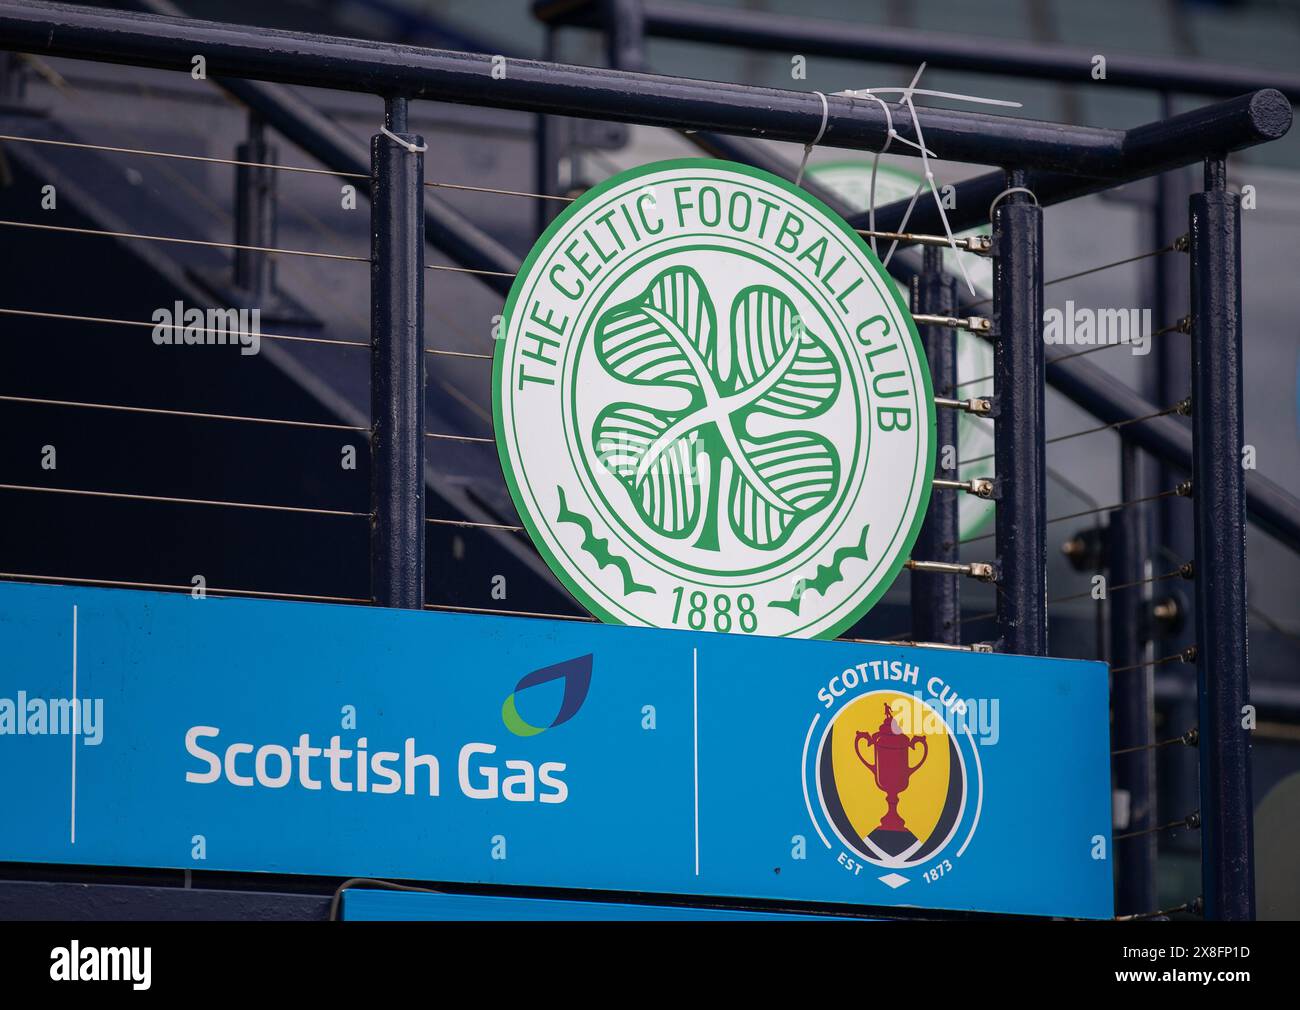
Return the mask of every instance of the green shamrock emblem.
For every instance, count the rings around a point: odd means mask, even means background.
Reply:
[[[651,529],[703,549],[718,550],[722,511],[737,539],[753,548],[772,551],[785,543],[799,522],[823,507],[839,484],[839,459],[829,439],[811,431],[793,430],[762,436],[751,435],[747,422],[759,414],[790,421],[809,419],[827,411],[840,389],[840,370],[827,345],[801,324],[790,298],[772,287],[757,284],[741,290],[731,303],[729,341],[720,342],[714,305],[699,275],[689,267],[673,267],[658,274],[641,295],[604,311],[595,326],[595,355],[609,374],[632,385],[686,388],[692,395],[685,410],[670,412],[630,402],[613,402],[598,415],[592,437],[597,456],[625,487],[638,514]]]

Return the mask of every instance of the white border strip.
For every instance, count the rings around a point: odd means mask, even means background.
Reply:
[[[808,765],[808,755],[810,743],[821,714],[816,713],[810,724],[804,743],[802,761],[802,785],[806,808],[816,831],[827,849],[833,849],[832,845],[826,837],[817,818],[814,813],[808,789],[808,776],[810,772]],[[811,773],[815,776],[816,772],[814,768]]]
[[[699,763],[698,680],[698,648],[693,648],[693,754],[694,776],[694,835],[695,875],[699,877],[700,871],[699,818]]]
[[[77,747],[80,725],[77,677],[78,671],[78,607],[74,604],[72,610],[72,710],[71,757],[70,814],[70,844],[76,845],[76,795]]]

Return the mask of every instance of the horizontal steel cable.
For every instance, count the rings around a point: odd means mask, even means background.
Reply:
[[[1110,505],[1096,507],[1046,519],[1044,523],[1048,524],[1080,518],[1096,514],[1119,510],[1141,504],[1159,500],[1173,496],[1183,496],[1182,489],[1173,489],[1133,499]],[[992,538],[996,536],[995,532],[962,539],[957,543],[964,544]]]
[[[0,483],[0,490],[24,492],[37,492],[127,500],[144,501],[157,503],[202,505],[244,509],[350,517],[370,518],[372,513],[311,507],[293,506],[208,499],[189,498],[82,489]]]
[[[1047,445],[1103,431],[1120,428],[1130,424],[1151,420],[1163,416],[1174,413],[1184,413],[1187,409],[1187,400],[1169,407],[1143,415],[1079,431],[1053,437],[1045,440],[1044,444]],[[993,458],[996,453],[989,453],[980,456],[958,461],[958,466]]]
[[[953,384],[952,389],[955,390],[969,385],[992,381],[995,379],[995,375],[987,375],[972,379],[966,380]]]
[[[519,525],[515,525],[443,518],[426,517],[426,523],[461,528],[475,528],[514,532],[523,532],[525,528]]]
[[[345,261],[370,263],[370,257],[364,257],[316,251],[257,246],[214,241],[83,228],[6,220],[0,220],[1,226],[104,237],[109,237],[245,251],[290,255]]]
[[[1173,821],[1147,828],[1115,835],[1114,841],[1156,833],[1167,830],[1178,828],[1183,828],[1194,830],[1200,828],[1200,821],[1199,812],[1195,812],[1182,819]]]
[[[984,620],[993,619],[999,615],[996,611],[971,615],[959,618],[955,623],[945,622],[945,627],[959,626]],[[1001,585],[996,580],[983,583],[992,587],[996,597],[1005,597],[1005,593]],[[897,642],[906,636],[910,636],[911,631],[896,634],[888,637],[883,641]]]
[[[464,352],[438,348],[429,348],[425,347],[425,352],[431,354],[445,356],[487,360],[490,361],[495,357],[493,355],[473,352]]]
[[[495,444],[495,439],[489,437],[471,436],[445,433],[425,432],[425,437],[446,440],[483,444]]]
[[[1300,644],[1300,636],[1287,630],[1281,623],[1253,603],[1248,601],[1247,606],[1248,612],[1256,617],[1272,631]],[[1167,560],[1177,561],[1177,555],[1166,546],[1161,545],[1158,550]]]
[[[364,426],[256,416],[236,415],[166,408],[159,408],[65,400],[0,394],[0,402],[10,402],[30,405],[96,409],[109,411],[180,417],[207,420],[215,420],[298,427],[310,429],[349,431],[368,434],[371,430]],[[435,432],[425,432],[424,436],[430,438],[488,444],[492,444],[496,441],[492,438]]]
[[[1114,750],[1110,751],[1112,756],[1118,756],[1166,747],[1175,744],[1182,744],[1186,746],[1195,746],[1199,741],[1199,730],[1194,727],[1180,736],[1152,743]]]
[[[129,320],[106,317],[5,308],[0,308],[0,315],[126,326],[153,329],[162,324],[149,321]],[[365,349],[369,350],[372,346],[369,341],[360,341],[258,332],[259,339],[301,342]],[[493,355],[470,352],[456,351],[444,348],[426,347],[424,352],[432,355],[492,360]],[[207,334],[229,335],[236,331],[208,328],[183,327],[188,331],[192,330]]]
[[[1155,583],[1177,577],[1186,577],[1182,568],[1173,571],[1128,582],[1105,586],[1105,590],[1107,594],[1127,589]],[[1079,593],[1050,598],[1047,603],[1053,604],[1091,597],[1093,592],[1090,590]],[[1099,603],[1105,597],[1097,599]]]
[[[517,190],[453,183],[442,181],[425,181],[424,186],[432,188],[441,188],[464,191],[556,201],[570,203],[578,198],[569,196],[537,193]]]
[[[1102,344],[1079,351],[1047,357],[1048,363],[1056,363],[1091,354],[1116,347],[1127,346],[1133,346],[1132,342],[1117,342]],[[1190,325],[1190,317],[1185,317],[1177,323],[1162,328],[1151,333],[1151,338],[1162,336],[1173,332],[1188,332]]]
[[[0,579],[11,581],[27,581],[60,584],[167,590],[171,590],[189,593],[195,589],[193,585],[117,580],[67,576],[52,576],[28,573],[0,572]],[[205,587],[204,592],[208,595],[225,595],[277,599],[366,604],[372,603],[371,599],[336,596],[274,592],[240,589]]]
[[[1048,363],[1056,363],[1115,347],[1125,346],[1129,347],[1133,346],[1132,341],[1101,344],[1081,351],[1047,357]],[[1152,332],[1151,338],[1165,335],[1172,332],[1188,332],[1190,325],[1190,317],[1184,317],[1179,322]],[[990,374],[985,376],[956,383],[952,388],[956,389],[965,386],[994,380],[995,376]]]
[[[1158,666],[1177,661],[1187,663],[1193,663],[1196,659],[1197,651],[1195,646],[1190,646],[1180,652],[1142,663],[1112,668],[1111,673],[1127,672],[1135,670]]]
[[[585,615],[571,615],[451,605],[426,603],[423,609],[448,612],[478,614],[493,616],[513,616],[586,622],[596,623],[597,618]],[[874,644],[885,644],[882,640],[842,638],[838,641]],[[972,646],[951,647],[955,651],[974,651]],[[921,644],[934,645],[937,643],[921,643],[909,642],[904,644]]]
[[[1112,921],[1139,921],[1167,917],[1178,912],[1189,912],[1195,914],[1201,914],[1202,905],[1199,898],[1167,909],[1158,910],[1153,912],[1135,913],[1115,916]]]
[[[1159,500],[1173,496],[1184,496],[1181,488],[1176,488],[1106,506],[1102,506],[1053,517],[1047,519],[1045,523],[1052,523],[1079,518],[1099,513],[1119,510],[1141,504]]]
[[[597,618],[584,615],[570,615],[497,609],[426,603],[423,609],[441,611],[490,615],[511,616],[590,622],[595,622]]]
[[[1181,237],[1165,246],[1129,257],[1099,265],[1069,274],[1057,277],[1043,282],[1043,287],[1047,287],[1121,266],[1176,251],[1180,251],[1184,247],[1185,237]],[[991,302],[993,298],[986,298],[976,302],[968,303],[970,307],[981,305]]]
[[[213,413],[176,409],[158,408],[29,397],[0,394],[0,401],[36,405],[96,409],[109,411],[180,417],[209,420],[217,420],[288,426],[314,429],[368,432],[369,428],[336,423]]]
[[[75,489],[28,485],[0,484],[0,490],[7,490],[31,492],[45,492],[136,500],[165,503],[202,504],[219,506],[370,518],[371,513],[303,507],[248,503],[205,499],[183,498],[81,489]],[[425,522],[436,525],[514,532],[524,532],[523,526],[475,521],[426,517]]]
[[[900,241],[932,246],[938,246],[948,249],[953,248],[953,241],[957,243],[956,250],[968,252],[978,255],[986,255],[992,245],[979,236],[951,240],[945,235],[935,235],[897,231],[885,231],[860,228],[853,228],[856,234],[867,237],[892,240],[896,243]]]
[[[369,180],[370,176],[365,174],[342,172],[316,168],[184,154],[146,149],[128,148],[94,144],[10,135],[0,135],[0,141],[7,141],[144,156],[245,167],[259,168],[290,172]]]
[[[1122,259],[1082,270],[1074,273],[1057,277],[1044,282],[1044,286],[1050,286],[1111,269],[1115,267],[1136,262],[1182,249],[1185,237],[1181,237],[1163,247]]]
[[[925,642],[912,639],[899,639],[895,638],[883,639],[860,638],[838,637],[836,641],[847,642],[857,644],[870,644],[894,646],[898,645],[927,648],[948,651],[975,652],[976,648],[972,645],[964,645],[934,642]]]
[[[438,264],[426,264],[424,269],[439,271],[487,276],[506,277],[515,277],[518,275],[511,272],[490,270],[474,268],[469,268]]]
[[[1185,401],[1180,401],[1178,404],[1142,415],[1079,431],[1053,437],[1046,439],[1044,444],[1053,444],[1079,437],[1103,431],[1120,428],[1134,423],[1138,423],[1175,413],[1183,413],[1187,409]]]
[[[1278,621],[1252,603],[1248,603],[1248,611],[1259,619],[1272,631],[1296,642],[1300,642],[1300,637],[1284,628]]]
[[[0,308],[0,315],[4,315],[77,322],[84,322],[154,329],[160,325],[172,325],[153,322],[30,310]],[[257,332],[258,339],[278,340],[357,347],[369,349],[371,345],[366,342],[282,334],[272,334]],[[182,328],[188,332],[196,332],[229,336],[238,335],[241,331],[228,329],[224,330],[202,327],[183,327],[177,324],[175,328]]]
[[[371,181],[371,176],[367,174],[291,165],[165,152],[148,149],[133,148],[0,134],[0,141],[8,141],[150,157],[243,167]],[[576,198],[571,197],[436,181],[426,181],[424,185],[431,188],[441,188],[569,202]]]

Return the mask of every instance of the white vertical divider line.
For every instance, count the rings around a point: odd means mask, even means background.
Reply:
[[[72,709],[71,760],[70,815],[70,844],[76,844],[76,782],[77,760],[77,743],[80,727],[77,675],[78,671],[78,607],[74,604],[72,610]]]
[[[698,711],[698,649],[693,647],[693,753],[694,775],[694,831],[695,875],[699,877],[700,871],[699,824],[699,759],[698,754],[699,734]]]

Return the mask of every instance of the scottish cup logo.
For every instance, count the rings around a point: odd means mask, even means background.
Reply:
[[[982,792],[982,772],[974,741],[966,729],[957,729],[942,717],[939,708],[919,695],[892,690],[877,690],[844,699],[828,716],[815,716],[806,741],[804,774],[809,813],[826,848],[836,851],[841,865],[876,867],[879,879],[895,889],[916,878],[906,871],[916,870],[930,883],[951,872],[978,825]]]
[[[552,570],[590,611],[608,622],[744,634],[831,637],[852,624],[894,580],[920,527],[933,473],[933,408],[927,367],[910,316],[880,264],[850,227],[803,191],[767,173],[729,163],[695,159],[654,164],[610,179],[574,203],[538,242],[511,290],[494,369],[495,428],[503,471],[522,520]]]

